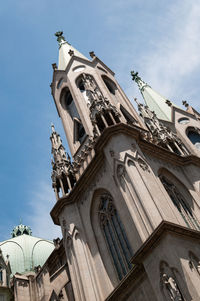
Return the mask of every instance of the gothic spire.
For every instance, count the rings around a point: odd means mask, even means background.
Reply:
[[[166,120],[167,121],[171,121],[171,115],[172,109],[171,107],[176,105],[169,101],[165,98],[155,91],[138,76],[138,72],[131,71],[131,75],[133,80],[137,83],[144,100],[146,105],[148,106],[151,111],[154,111],[158,119]]]
[[[59,134],[55,131],[55,128],[53,124],[51,124],[51,127],[52,133],[50,137],[51,142],[52,146],[52,152],[53,158],[55,163],[59,163],[58,164],[63,162],[70,163],[70,158],[68,154],[66,155],[65,149],[62,143],[62,141]]]
[[[52,187],[53,187],[56,194],[57,200],[59,197],[59,192],[61,188],[63,195],[69,192],[72,188],[75,182],[75,180],[73,168],[69,154],[66,155],[65,149],[62,143],[62,141],[59,134],[56,132],[53,124],[51,124],[52,133],[50,137],[51,142],[52,146],[52,153],[53,157],[52,164]]]
[[[63,35],[63,31],[59,31],[55,33],[55,35],[57,38],[57,39],[59,46],[59,58],[58,69],[61,70],[65,70],[70,60],[72,55],[88,60],[87,58],[72,46],[66,41]]]

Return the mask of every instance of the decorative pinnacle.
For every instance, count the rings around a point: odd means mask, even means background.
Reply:
[[[139,77],[138,72],[131,71],[130,74],[131,72],[132,80],[135,81],[137,83],[140,90],[141,91],[143,91],[145,87],[150,86],[148,85]]]
[[[63,32],[61,31],[59,31],[55,33],[56,38],[57,36],[57,41],[58,41],[60,48],[62,44],[68,43],[69,44],[65,39],[63,35]]]
[[[135,101],[138,106],[139,104],[139,103],[137,99],[138,98],[134,98],[134,102]]]
[[[53,123],[51,123],[51,128],[53,134],[55,132],[55,128]]]

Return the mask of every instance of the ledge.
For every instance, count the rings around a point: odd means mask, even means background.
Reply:
[[[159,242],[165,235],[169,233],[173,235],[183,236],[186,237],[200,240],[200,231],[195,230],[175,224],[170,222],[164,221],[162,221],[149,237],[138,250],[132,258],[131,261],[134,264],[141,264],[148,253],[149,253],[157,246]]]
[[[105,300],[106,301],[126,300],[130,293],[128,289],[131,285],[137,285],[137,281],[140,281],[141,277],[145,274],[145,270],[143,266],[143,261],[146,256],[154,249],[162,238],[168,233],[175,235],[182,236],[195,239],[200,239],[200,231],[193,230],[188,228],[177,225],[169,222],[163,221],[154,231],[151,235],[141,247],[135,254],[130,261],[135,265],[125,277],[121,281],[118,285]],[[123,296],[122,300],[119,296]]]
[[[69,194],[64,196],[58,200],[52,209],[50,214],[55,224],[60,225],[59,220],[59,215],[64,206],[79,200],[84,190],[86,185],[90,183],[101,166],[104,158],[103,150],[105,146],[112,137],[119,134],[123,134],[131,137],[135,139],[143,152],[150,154],[152,156],[165,161],[170,162],[177,166],[181,166],[190,164],[194,164],[200,167],[200,158],[193,155],[185,156],[184,157],[171,152],[161,147],[149,142],[142,139],[141,134],[142,132],[146,132],[146,130],[136,125],[129,125],[124,123],[120,123],[115,125],[107,127],[99,137],[94,146],[95,154],[91,161],[82,174]]]

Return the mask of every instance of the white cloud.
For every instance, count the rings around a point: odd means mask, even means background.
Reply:
[[[200,41],[199,37],[200,27],[200,3],[194,2],[182,1],[181,6],[176,3],[176,5],[172,5],[170,10],[167,16],[172,24],[170,30],[166,36],[161,37],[159,41],[158,40],[154,41],[156,45],[155,49],[144,58],[143,58],[141,67],[144,73],[145,80],[151,80],[151,86],[162,87],[166,96],[171,97],[182,92],[184,98],[184,93],[188,94],[187,82],[200,66]]]
[[[60,226],[55,226],[50,216],[50,212],[53,207],[55,203],[55,197],[53,191],[53,190],[50,185],[45,182],[41,182],[36,185],[35,186],[35,190],[30,193],[31,197],[30,206],[32,210],[32,214],[29,218],[31,229],[32,227],[33,236],[40,237],[48,239],[53,239],[57,237],[61,237],[61,235]]]
[[[133,69],[139,72],[144,81],[148,82],[156,91],[180,105],[183,98],[186,99],[194,106],[199,107],[199,99],[200,89],[197,81],[200,74],[199,68],[200,64],[200,41],[199,37],[200,27],[200,1],[179,0],[163,2],[153,0],[151,3],[147,1],[138,2],[136,1],[128,2],[125,6],[121,0],[113,4],[112,11],[110,6],[105,8],[105,20],[111,32],[119,34],[116,37],[117,43],[114,44],[115,49],[111,48],[110,52],[112,68],[114,69],[119,80],[128,95],[132,100],[136,95],[141,101],[141,97],[135,84],[131,83],[130,76],[130,70]]]

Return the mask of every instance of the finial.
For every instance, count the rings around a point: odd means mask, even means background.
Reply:
[[[52,65],[53,70],[57,70],[57,65],[58,64],[54,63]]]
[[[130,74],[131,72],[132,79],[133,81],[137,81],[137,79],[140,79],[138,75],[138,72],[131,71]]]
[[[184,100],[183,99],[182,103],[187,109],[189,106],[188,102]]]
[[[172,106],[172,102],[171,101],[167,99],[165,102],[167,105],[171,107]]]
[[[20,218],[19,223],[21,226],[22,224],[22,218]]]
[[[146,84],[148,83],[146,83],[139,77],[138,72],[131,71],[132,80],[136,82],[141,92],[143,92],[145,87],[150,87],[150,86]]]
[[[51,123],[51,127],[52,133],[55,133],[55,128],[53,123]]]
[[[139,104],[139,103],[137,99],[138,98],[134,98],[134,102],[135,101],[138,106]]]
[[[59,31],[55,33],[56,38],[57,36],[57,40],[59,44],[60,47],[62,44],[68,43],[67,42],[64,37],[63,34],[63,32],[61,31]]]
[[[68,53],[71,57],[72,56],[74,55],[74,51],[70,49]]]
[[[90,51],[92,52],[89,52],[90,57],[93,58],[96,56],[94,52],[95,51]]]

